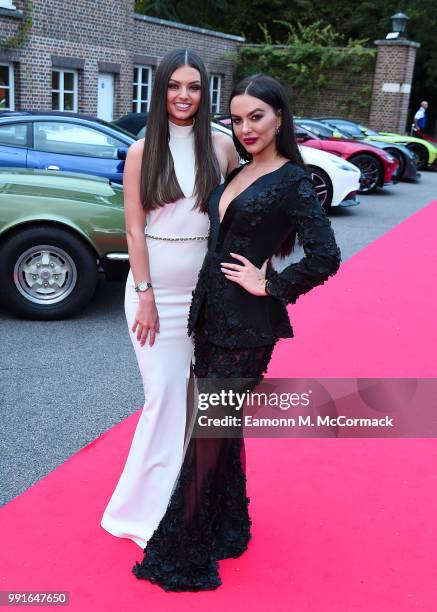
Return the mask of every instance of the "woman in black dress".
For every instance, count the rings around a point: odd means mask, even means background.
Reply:
[[[200,271],[190,310],[188,333],[195,333],[195,372],[199,392],[250,391],[260,382],[267,368],[276,340],[293,335],[286,308],[286,303],[294,303],[299,296],[325,281],[339,269],[340,254],[329,220],[321,206],[296,144],[292,119],[284,90],[277,81],[264,75],[255,75],[240,82],[231,94],[230,105],[234,141],[240,156],[248,162],[231,173],[224,184],[214,190],[207,203],[211,227],[207,255]],[[194,428],[166,513],[145,548],[143,561],[133,566],[135,576],[157,583],[166,590],[191,591],[214,589],[221,585],[217,560],[241,555],[246,549],[251,535],[246,489],[244,440],[243,436],[205,437],[194,414]],[[279,273],[274,271],[270,261],[274,254],[285,256],[293,250],[296,235],[306,255]]]

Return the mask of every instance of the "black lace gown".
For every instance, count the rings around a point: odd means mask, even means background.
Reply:
[[[260,178],[230,203],[220,225],[218,211],[219,198],[227,183],[213,192],[208,204],[211,227],[209,248],[193,297],[188,327],[189,334],[194,332],[195,375],[199,392],[250,391],[262,380],[278,338],[293,336],[285,305],[296,300],[299,295],[324,282],[339,266],[340,254],[327,218],[319,203],[306,172],[289,161],[285,166]],[[196,407],[191,406],[191,415],[195,424],[189,439],[183,463],[164,516],[145,547],[143,560],[132,568],[135,576],[159,584],[165,591],[195,591],[215,589],[221,584],[217,561],[230,557],[236,558],[246,550],[251,536],[251,524],[246,486],[246,462],[244,440],[240,429],[231,437],[205,437],[197,434]],[[235,261],[227,255],[231,252],[243,254],[258,267],[275,252],[283,239],[294,228],[304,248],[305,256],[299,263],[290,265],[279,274],[268,265],[269,296],[255,297],[225,278],[220,268],[220,261]]]

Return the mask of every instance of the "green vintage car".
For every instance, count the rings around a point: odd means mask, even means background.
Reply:
[[[0,301],[8,310],[21,317],[40,320],[61,319],[75,314],[91,300],[101,272],[109,280],[125,280],[129,268],[125,230],[122,187],[106,179],[84,174],[15,168],[1,168],[0,176]]]
[[[346,119],[334,117],[324,117],[318,119],[321,121],[348,133],[355,138],[364,138],[364,140],[373,140],[390,143],[404,145],[415,155],[418,170],[425,169],[436,164],[437,158],[437,149],[432,142],[420,138],[388,132],[377,132],[365,126]]]

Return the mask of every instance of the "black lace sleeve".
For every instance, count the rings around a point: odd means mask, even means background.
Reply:
[[[266,293],[287,303],[295,303],[299,296],[309,291],[314,287],[325,282],[329,276],[334,275],[340,266],[341,256],[340,250],[336,243],[330,221],[318,199],[313,185],[308,175],[303,174],[297,181],[285,181],[283,192],[283,205],[291,225],[296,230],[299,241],[303,247],[305,255],[299,262],[291,264],[279,273],[275,273],[269,277],[266,286]]]

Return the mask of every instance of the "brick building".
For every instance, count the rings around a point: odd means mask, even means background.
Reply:
[[[88,113],[109,120],[131,111],[148,111],[155,68],[161,58],[170,48],[189,47],[198,51],[205,61],[210,77],[212,112],[225,112],[233,80],[233,59],[229,56],[245,43],[244,38],[137,14],[134,10],[134,0],[77,0],[73,4],[58,0],[32,0],[32,25],[24,42],[15,47],[5,47],[4,42],[21,29],[25,23],[27,0],[0,0],[0,109],[68,110]],[[292,92],[293,112],[310,115],[341,114],[368,124],[373,128],[404,132],[406,125],[417,43],[401,39],[375,41],[377,47],[376,64],[349,82],[343,70],[332,73],[320,95],[301,97],[298,91]],[[359,90],[366,85],[372,94],[363,100]]]
[[[16,47],[3,49],[2,43],[23,27],[27,0],[0,0],[0,109],[23,110],[55,109],[88,113],[109,120],[131,111],[148,111],[155,68],[161,57],[171,48],[188,47],[198,51],[204,60],[209,74],[213,112],[225,112],[225,105],[232,85],[233,63],[226,55],[235,51],[243,38],[137,14],[134,11],[134,0],[106,0],[102,2],[84,0],[68,3],[57,0],[32,0],[32,25],[23,44]]]
[[[383,129],[401,133],[406,129],[410,96],[417,50],[421,44],[408,40],[401,39],[397,40],[375,40],[378,50],[377,59],[373,82],[373,97],[370,112],[370,125],[375,129]]]

